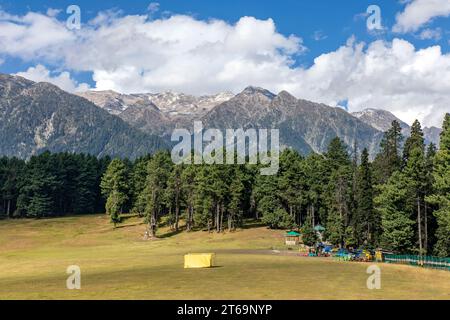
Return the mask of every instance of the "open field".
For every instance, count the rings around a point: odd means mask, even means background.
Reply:
[[[381,264],[382,276],[382,290],[368,290],[366,286],[368,264],[336,262],[331,259],[307,258],[275,254],[270,249],[275,246],[279,247],[283,240],[283,232],[256,226],[233,233],[219,234],[210,234],[203,232],[168,234],[168,230],[161,230],[161,239],[148,242],[141,240],[146,226],[135,218],[125,221],[126,226],[114,230],[104,215],[43,220],[0,221],[0,299],[450,299],[450,272],[429,270],[405,266]],[[193,270],[183,270],[183,255],[190,252],[217,252],[217,268]],[[66,268],[71,265],[81,266],[81,290],[66,290]]]

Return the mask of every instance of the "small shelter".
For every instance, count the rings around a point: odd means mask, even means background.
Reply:
[[[300,240],[300,238],[301,234],[297,232],[293,231],[289,232],[285,235],[285,244],[288,246],[294,246],[299,244]]]
[[[188,254],[184,256],[184,267],[185,269],[198,268],[210,268],[214,266],[215,254],[213,253],[203,253],[199,254]]]

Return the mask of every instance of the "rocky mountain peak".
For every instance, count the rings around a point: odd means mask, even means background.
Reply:
[[[391,126],[392,122],[395,120],[399,122],[403,130],[409,130],[409,125],[402,121],[389,111],[380,109],[369,108],[361,111],[352,113],[352,115],[356,117],[362,121],[383,132],[387,131]]]
[[[260,87],[249,86],[243,90],[239,95],[244,95],[248,96],[255,95],[261,95],[266,97],[267,99],[272,100],[276,95],[268,90],[265,89]]]
[[[353,116],[359,119],[369,125],[380,131],[384,132],[388,131],[391,126],[392,122],[395,120],[399,122],[402,129],[402,134],[407,138],[410,134],[410,126],[398,118],[393,114],[386,110],[376,109],[372,108],[368,108],[361,111],[352,113]],[[425,141],[427,143],[433,143],[439,147],[440,136],[442,129],[434,127],[429,128],[425,127],[423,129]]]
[[[298,101],[299,100],[288,92],[284,90],[283,90],[276,96],[274,100],[279,100],[285,104],[288,104],[292,105],[297,103]]]

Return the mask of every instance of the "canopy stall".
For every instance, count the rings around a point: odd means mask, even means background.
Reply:
[[[294,246],[299,244],[300,240],[300,238],[301,234],[297,232],[293,231],[289,232],[285,235],[285,244],[288,246]]]

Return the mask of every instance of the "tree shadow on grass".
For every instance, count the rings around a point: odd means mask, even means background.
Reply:
[[[168,238],[169,238],[177,235],[183,232],[184,230],[184,228],[179,228],[178,231],[174,230],[169,232],[162,235],[160,235],[157,237],[161,239]]]
[[[267,225],[260,221],[252,220],[250,221],[244,221],[244,223],[242,227],[240,228],[246,230],[251,229],[265,227],[267,227]]]
[[[136,223],[129,224],[123,225],[118,225],[114,228],[116,229],[120,229],[124,228],[138,226],[146,224],[143,222],[138,222]]]

